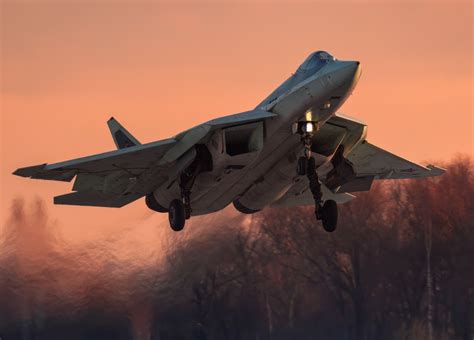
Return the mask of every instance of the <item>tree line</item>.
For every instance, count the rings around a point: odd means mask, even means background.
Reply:
[[[442,177],[429,179],[379,182],[368,193],[356,193],[357,199],[340,206],[339,228],[333,233],[326,233],[315,219],[312,207],[284,208],[271,208],[250,216],[237,216],[209,221],[207,226],[191,225],[195,230],[183,236],[170,236],[166,240],[159,266],[138,266],[127,274],[129,294],[117,301],[117,297],[104,298],[108,278],[97,282],[95,288],[85,293],[89,300],[76,307],[70,316],[25,301],[24,295],[32,295],[27,301],[35,300],[38,290],[19,293],[23,277],[29,273],[17,271],[18,257],[13,250],[0,256],[0,304],[0,336],[58,339],[65,331],[69,338],[154,339],[257,339],[262,340],[307,339],[460,339],[471,340],[474,335],[474,185],[473,161],[468,158],[459,157],[446,165],[447,171]],[[56,254],[51,243],[41,251],[52,256],[71,272],[80,254]],[[34,308],[41,308],[41,313],[11,313],[21,308]],[[61,279],[61,271],[47,273],[47,265],[40,274]],[[10,234],[9,244],[15,243]]]

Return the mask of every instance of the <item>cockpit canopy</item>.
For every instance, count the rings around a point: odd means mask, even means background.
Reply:
[[[318,71],[326,65],[335,61],[334,57],[328,53],[324,51],[318,51],[309,55],[305,61],[301,64],[297,71],[298,72],[309,72],[314,73]]]
[[[296,86],[305,80],[313,76],[325,66],[335,62],[336,60],[333,56],[328,53],[324,51],[318,51],[310,54],[302,64],[298,68],[295,73],[275,90],[261,103],[256,107],[261,107],[270,103],[278,99],[282,95],[292,90]]]

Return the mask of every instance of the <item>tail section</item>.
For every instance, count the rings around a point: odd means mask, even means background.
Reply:
[[[141,143],[122,126],[115,118],[111,117],[107,122],[109,128],[115,143],[118,149],[127,148],[133,146],[140,145]]]

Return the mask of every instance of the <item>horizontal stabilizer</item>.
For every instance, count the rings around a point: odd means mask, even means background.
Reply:
[[[140,145],[141,143],[132,135],[112,116],[107,123],[115,143],[118,149],[122,149],[128,147]]]
[[[126,205],[138,199],[144,195],[139,194],[117,195],[110,194],[106,194],[101,192],[91,191],[78,191],[59,196],[54,197],[54,204],[65,205],[89,206],[106,207],[114,207],[118,208]]]

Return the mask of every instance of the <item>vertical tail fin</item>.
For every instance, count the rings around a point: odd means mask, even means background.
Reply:
[[[132,135],[112,116],[107,122],[109,128],[115,143],[118,149],[121,149],[142,144]]]

